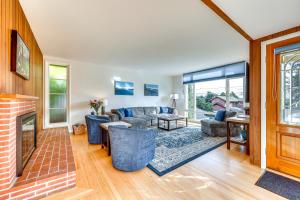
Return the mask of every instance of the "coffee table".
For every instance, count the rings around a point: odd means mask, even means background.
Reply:
[[[104,142],[103,144],[104,139],[105,135],[107,140],[108,156],[112,155],[111,154],[110,139],[109,137],[108,128],[110,126],[127,126],[129,129],[132,125],[131,124],[121,121],[115,121],[117,122],[113,122],[103,123],[99,125],[101,130],[102,130],[102,142],[101,146],[103,149],[104,145]]]
[[[186,127],[188,126],[188,121],[187,117],[176,115],[161,115],[157,117],[158,121],[157,126],[160,130],[161,129],[169,131],[181,128],[182,128],[185,126],[178,126],[178,121],[181,120],[185,120],[185,125],[186,123],[185,127]],[[174,122],[173,121],[175,122],[175,127],[173,128],[170,127],[170,122]],[[160,121],[163,121],[163,127],[161,126],[160,125]],[[167,128],[165,128],[166,122],[167,124]]]

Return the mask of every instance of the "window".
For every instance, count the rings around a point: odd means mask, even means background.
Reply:
[[[289,124],[300,124],[300,50],[299,50],[289,52],[280,54],[281,62],[281,101],[280,105],[281,109],[281,122]]]
[[[237,112],[238,113],[244,113],[243,105],[244,107],[245,96],[244,83],[245,77],[240,77],[238,78],[231,78],[215,80],[201,82],[191,83],[186,85],[187,102],[188,114],[189,119],[198,121],[205,118],[212,118],[218,110],[222,110],[229,109]]]
[[[46,102],[46,118],[45,116],[46,123],[46,127],[50,127],[65,126],[68,121],[68,66],[64,65],[48,64],[47,66],[45,83],[46,89],[46,98],[45,96]]]
[[[233,110],[239,113],[243,112],[244,110],[245,92],[244,88],[245,86],[244,81],[245,81],[243,77],[239,77],[241,78],[237,78],[229,79],[229,105],[228,105],[231,110]]]

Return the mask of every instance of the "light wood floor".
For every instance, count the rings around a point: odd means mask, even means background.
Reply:
[[[137,172],[125,173],[117,170],[112,167],[111,158],[107,156],[106,150],[100,149],[100,145],[88,145],[86,135],[72,135],[71,138],[75,159],[77,171],[77,187],[48,197],[47,200],[67,199],[71,200],[76,199],[84,199],[88,200],[97,199],[161,199],[185,199],[210,200],[226,199],[230,200],[247,199],[258,199],[267,200],[284,199],[276,195],[254,185],[263,171],[258,167],[249,164],[249,157],[245,155],[237,145],[230,152],[226,149],[225,145],[163,176],[159,177],[153,172],[147,168]]]

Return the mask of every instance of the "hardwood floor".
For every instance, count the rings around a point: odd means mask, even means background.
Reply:
[[[239,146],[233,146],[232,150],[228,151],[225,145],[175,170],[170,173],[160,177],[147,168],[137,172],[127,173],[119,171],[113,168],[111,162],[111,158],[107,156],[106,150],[100,148],[100,145],[88,145],[86,135],[72,135],[71,138],[77,170],[77,185],[75,188],[55,194],[46,198],[48,200],[66,199],[70,200],[77,199],[84,199],[88,200],[95,199],[175,199],[200,199],[211,200],[226,199],[230,200],[245,199],[273,199],[284,199],[275,194],[267,191],[254,185],[263,171],[258,167],[250,164],[249,157],[241,150]]]

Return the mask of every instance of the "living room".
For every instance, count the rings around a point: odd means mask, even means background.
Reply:
[[[300,71],[299,64],[300,34],[298,0],[290,0],[286,2],[266,0],[244,1],[198,0],[181,1],[177,0],[149,1],[130,0],[126,1],[16,0],[0,0],[0,178],[0,199],[300,199],[300,175],[299,155]]]

